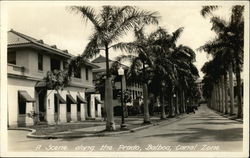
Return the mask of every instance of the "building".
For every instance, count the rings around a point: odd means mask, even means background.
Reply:
[[[49,45],[44,43],[43,40],[39,40],[10,29],[8,33],[8,71],[7,69],[8,77],[8,126],[12,127],[15,126],[26,126],[33,125],[35,121],[46,124],[64,123],[69,122],[82,121],[89,117],[101,117],[100,104],[96,105],[95,101],[100,99],[100,95],[92,95],[88,104],[86,101],[85,96],[85,91],[94,87],[92,73],[93,68],[97,68],[99,67],[89,62],[85,62],[78,73],[71,77],[70,84],[62,90],[57,92],[54,90],[44,90],[45,85],[43,79],[47,74],[48,71],[63,70],[68,62],[74,55],[69,54],[67,50],[61,50],[56,47],[56,45]],[[35,120],[30,116],[37,116]]]
[[[132,100],[132,102],[127,104],[130,105],[139,104],[139,101],[141,104],[141,100],[143,92],[142,88],[142,84],[137,82],[132,82],[134,83],[127,83],[126,86],[126,90],[130,92]],[[106,59],[104,56],[100,55],[100,56],[96,58],[91,62],[100,67],[98,68],[93,69],[93,79],[95,79],[96,75],[99,73],[105,73],[106,71]],[[120,100],[116,98],[115,94],[117,94],[114,92],[113,106],[120,106]],[[115,82],[115,87],[114,91],[117,90],[121,89],[120,82]],[[114,63],[118,61],[109,60],[109,67],[111,68]],[[121,64],[121,65],[123,68],[124,69],[128,69],[128,66]]]
[[[203,84],[202,79],[198,78],[195,82],[197,85],[199,91],[201,95],[201,97],[199,101],[202,102],[206,101],[205,100],[204,96],[203,98],[202,88],[204,83]]]

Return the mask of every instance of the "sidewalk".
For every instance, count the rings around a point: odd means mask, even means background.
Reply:
[[[76,123],[69,123],[61,125],[45,126],[41,126],[31,127],[34,129],[28,129],[32,132],[27,135],[27,137],[32,138],[48,139],[67,138],[71,138],[92,137],[107,136],[120,134],[133,132],[154,126],[162,124],[166,124],[174,122],[182,119],[188,117],[188,115],[187,114],[183,114],[173,118],[168,118],[165,120],[161,120],[158,116],[156,117],[152,117],[150,118],[151,122],[151,124],[142,124],[143,120],[143,117],[133,117],[125,118],[125,124],[127,125],[127,129],[125,130],[121,130],[120,127],[121,118],[115,117],[116,129],[116,131],[108,132],[110,131],[105,131],[106,126],[106,122],[104,121],[98,120],[94,120]]]
[[[209,107],[209,109],[210,109],[219,115],[229,119],[232,120],[239,121],[237,122],[242,122],[243,124],[243,118],[238,118],[237,115],[237,108],[234,109],[236,109],[234,114],[232,115],[228,114],[230,113],[227,114],[223,113]]]
[[[238,119],[237,114],[232,115],[228,114],[225,114],[214,110],[215,112],[221,116],[225,117],[231,120],[235,120],[236,121],[244,123],[243,122],[243,118],[239,118]]]

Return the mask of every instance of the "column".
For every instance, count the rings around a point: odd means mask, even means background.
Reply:
[[[8,123],[10,127],[17,127],[18,125],[18,120],[19,116],[18,118],[19,113],[18,108],[18,91],[16,87],[8,85],[8,103],[7,101],[8,107],[8,115],[7,113],[8,119]]]
[[[50,124],[55,124],[54,111],[54,96],[55,92],[52,90],[48,90],[47,94],[50,96],[47,96],[47,100],[46,104],[47,102],[46,111],[46,118],[47,122],[50,126]]]
[[[58,106],[58,110],[59,114],[58,112],[59,117],[58,115],[59,119],[59,123],[66,123],[67,121],[67,108],[66,110],[67,105],[65,104],[59,104]],[[62,97],[66,100],[66,91],[61,91],[61,93],[60,93]]]
[[[34,103],[32,102],[26,102],[26,113],[30,113],[34,111]],[[25,124],[26,126],[30,126],[34,125],[34,122],[32,118],[27,116],[26,114],[25,120]]]
[[[95,95],[93,94],[91,94],[90,105],[90,116],[88,117],[92,118],[95,118]]]
[[[101,112],[101,104],[97,104],[97,117],[102,117]],[[100,94],[96,94],[95,97],[99,99],[100,101],[101,99]]]
[[[80,120],[82,121],[86,120],[86,117],[85,112],[86,114],[85,110],[85,106],[88,106],[86,104],[82,103],[80,105],[80,117],[81,119]]]
[[[77,104],[71,104],[71,122],[77,122]],[[76,101],[77,99],[77,95],[76,97],[77,93],[76,92],[72,92],[71,90],[71,95]]]
[[[71,122],[77,122],[77,104],[71,104]]]

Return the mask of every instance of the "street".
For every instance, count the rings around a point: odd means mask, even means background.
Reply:
[[[8,141],[8,150],[13,151],[74,151],[78,152],[83,151],[133,151],[137,152],[138,151],[172,151],[176,152],[197,151],[203,152],[217,151],[215,152],[228,151],[233,152],[242,151],[243,130],[242,123],[222,117],[211,110],[205,105],[201,105],[196,113],[188,114],[188,117],[176,121],[171,123],[165,123],[142,130],[131,133],[105,137],[94,137],[71,139],[53,139],[47,140],[26,138],[27,131],[9,130]]]

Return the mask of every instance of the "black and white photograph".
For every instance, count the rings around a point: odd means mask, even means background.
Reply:
[[[1,157],[49,157],[53,156],[62,157],[249,157],[249,1],[243,1],[62,1],[1,1],[1,55],[0,59],[1,71],[1,94],[0,98],[1,112]]]

